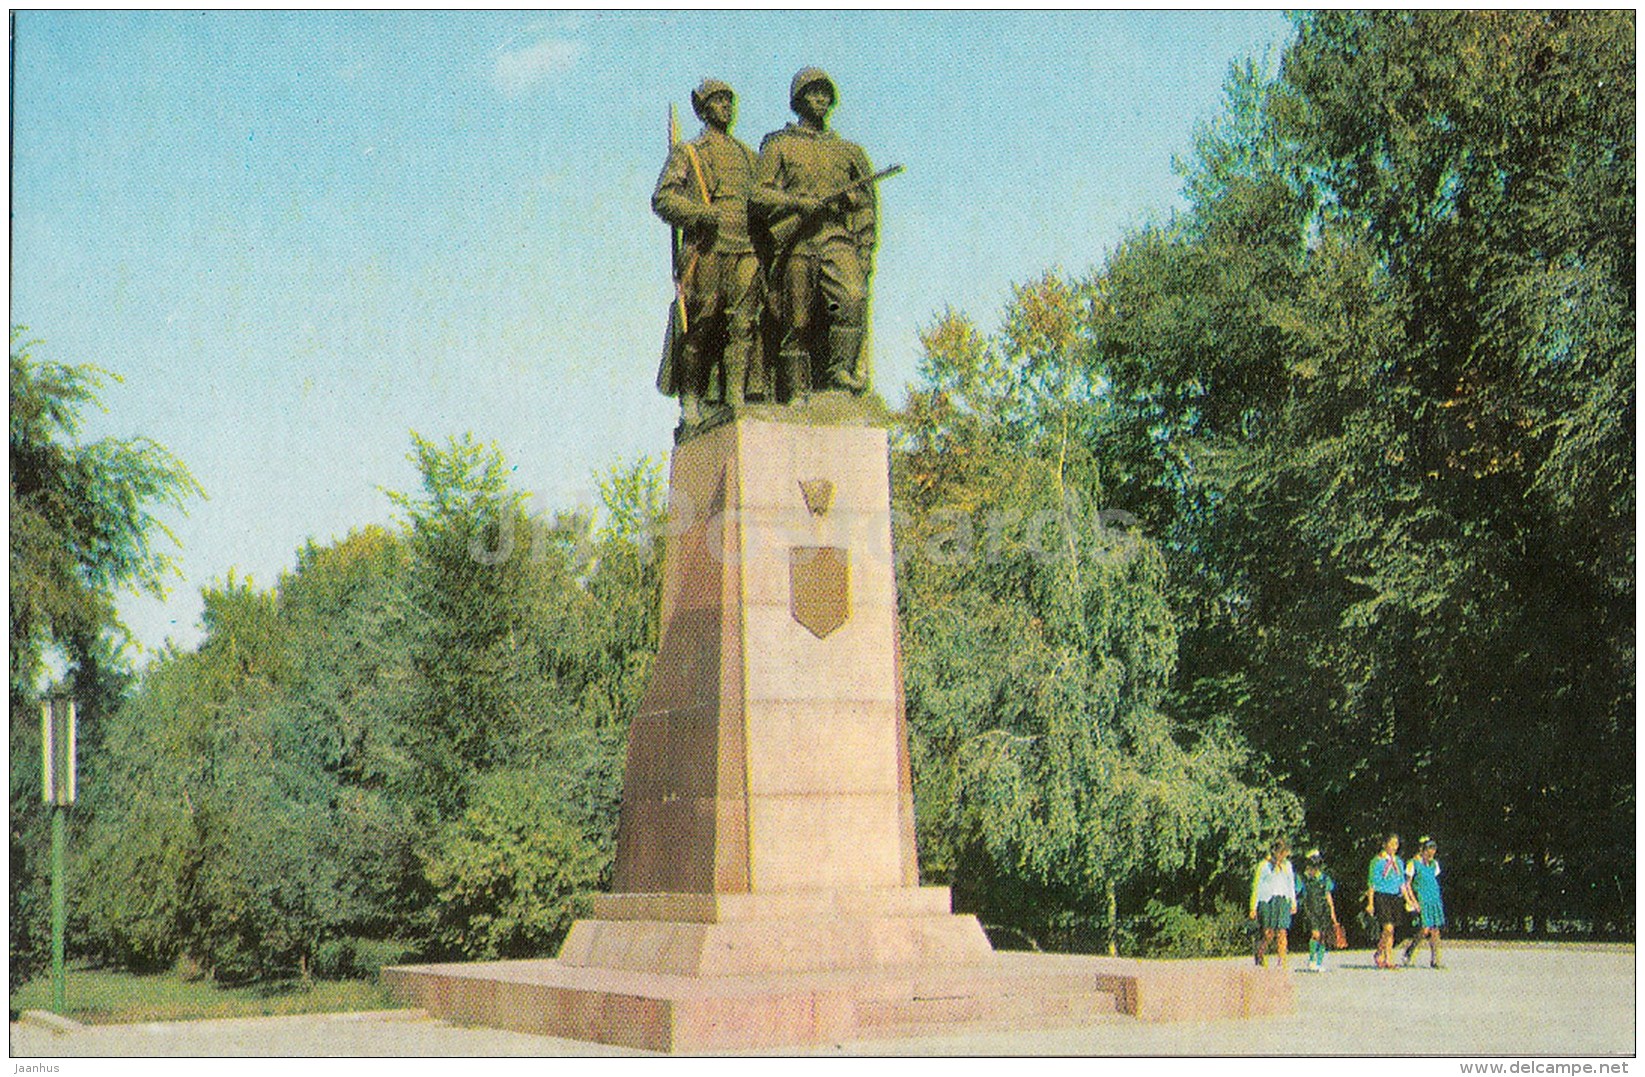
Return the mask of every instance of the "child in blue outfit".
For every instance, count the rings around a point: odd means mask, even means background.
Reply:
[[[1430,950],[1430,967],[1437,969],[1442,968],[1438,954],[1440,931],[1445,922],[1442,898],[1438,879],[1441,869],[1437,858],[1437,842],[1425,835],[1421,840],[1421,853],[1407,864],[1406,873],[1420,910],[1421,931],[1405,946],[1402,964],[1411,964],[1415,948],[1425,937],[1428,941]]]
[[[1325,971],[1324,963],[1326,951],[1336,936],[1338,921],[1334,906],[1334,879],[1324,870],[1322,854],[1316,847],[1307,853],[1303,874],[1297,881],[1298,906],[1303,926],[1310,932],[1308,971],[1317,973]]]
[[[1397,856],[1401,839],[1396,833],[1389,833],[1386,838],[1381,852],[1369,865],[1367,880],[1368,887],[1366,913],[1373,915],[1380,928],[1374,963],[1380,968],[1396,969],[1392,954],[1395,925],[1403,919],[1405,912],[1417,908],[1405,874],[1405,863]]]

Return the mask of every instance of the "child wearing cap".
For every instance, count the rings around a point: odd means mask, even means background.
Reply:
[[[1324,963],[1326,951],[1336,935],[1338,922],[1333,896],[1335,885],[1331,876],[1325,871],[1321,852],[1316,847],[1306,854],[1303,876],[1297,882],[1298,905],[1303,924],[1309,931],[1309,959],[1306,970],[1317,973],[1325,971]]]
[[[1442,968],[1438,954],[1440,931],[1445,922],[1442,898],[1438,879],[1441,869],[1437,858],[1437,841],[1425,835],[1420,841],[1421,853],[1407,864],[1406,873],[1419,906],[1421,931],[1408,942],[1403,953],[1403,964],[1410,965],[1416,948],[1425,937],[1428,941],[1430,950],[1430,967],[1437,969]]]

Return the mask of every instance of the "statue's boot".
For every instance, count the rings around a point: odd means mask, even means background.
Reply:
[[[702,409],[700,399],[697,394],[689,392],[681,392],[679,398],[681,406],[681,426],[686,429],[694,428],[702,422]]]
[[[762,402],[771,399],[773,394],[769,384],[768,374],[763,363],[754,362],[748,365],[748,371],[744,393],[745,400],[752,402]]]
[[[802,351],[785,351],[779,355],[779,363],[786,376],[791,404],[803,403],[807,398],[811,389],[809,376],[810,358],[809,353]]]
[[[863,387],[857,373],[857,368],[863,336],[863,329],[858,326],[831,326],[828,332],[829,358],[825,383],[826,388],[857,391]]]
[[[740,409],[745,404],[745,386],[748,380],[748,347],[731,343],[726,349],[724,355],[724,393],[723,398],[726,405],[734,409]]]

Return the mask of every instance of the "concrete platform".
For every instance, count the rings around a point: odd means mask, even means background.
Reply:
[[[988,960],[993,952],[975,916],[951,914],[947,887],[888,887],[750,894],[596,894],[593,918],[576,921],[557,956],[561,965],[685,976],[763,976],[844,970],[873,970],[917,966],[965,966]]]
[[[1249,1020],[1143,1021],[1112,1014],[1050,1028],[974,1029],[927,1036],[889,1036],[829,1042],[803,1048],[752,1049],[751,1054],[858,1056],[1098,1056],[1105,1072],[1175,1075],[1179,1056],[1286,1058],[1356,1055],[1368,1065],[1374,1058],[1449,1056],[1448,1072],[1456,1074],[1456,1058],[1631,1055],[1636,1051],[1636,957],[1633,945],[1486,945],[1452,942],[1446,948],[1447,970],[1436,972],[1420,967],[1390,973],[1373,968],[1368,950],[1331,954],[1331,972],[1322,976],[1290,972],[1296,994],[1296,1012]],[[10,1029],[10,1053],[21,1065],[75,1057],[74,1074],[130,1074],[132,1057],[433,1058],[616,1056],[638,1054],[629,1048],[454,1024],[404,1009],[390,1013],[330,1014],[85,1026],[66,1033],[15,1022]],[[334,1065],[338,1072],[358,1073],[352,1061]]]
[[[686,976],[574,965],[550,960],[411,966],[384,969],[383,980],[400,1000],[450,1022],[662,1052],[696,1053],[781,1047],[801,1048],[843,1041],[1023,1028],[1046,1029],[1104,1021],[1161,1021],[1245,1018],[1290,1013],[1295,1006],[1290,975],[1225,961],[1151,962],[1083,956],[997,953],[971,965],[741,976]]]

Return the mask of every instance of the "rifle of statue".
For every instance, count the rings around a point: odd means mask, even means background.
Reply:
[[[675,292],[665,333],[662,358],[657,377],[657,387],[666,394],[671,392],[674,354],[677,342],[688,331],[687,289],[700,257],[700,251],[692,251],[688,262],[686,258],[687,245],[684,230],[674,226],[671,230],[671,271]],[[685,144],[699,192],[705,205],[712,205],[695,148],[689,142]],[[681,143],[675,105],[669,104],[669,146],[671,151]]]
[[[805,212],[795,212],[768,223],[768,229],[778,254],[773,259],[773,263],[779,262],[788,254],[788,249],[796,239],[803,226],[830,204],[857,190],[865,188],[902,172],[904,168],[899,164],[860,178],[842,186],[821,197],[815,207]]]
[[[695,269],[700,252],[693,252],[690,262],[682,267],[682,261],[686,245],[683,231],[677,227],[671,230],[672,275],[675,284],[677,311],[682,335],[687,329],[686,289]],[[699,192],[705,205],[712,205],[695,147],[686,142],[685,147],[688,154]],[[680,142],[678,123],[674,105],[669,103],[669,144],[671,152]]]

